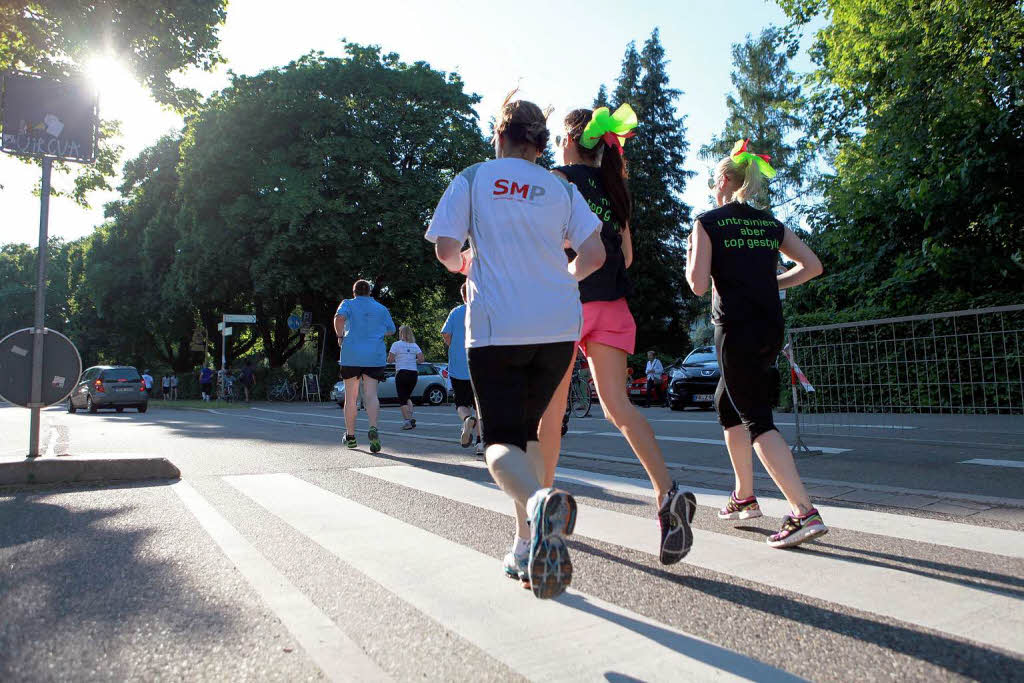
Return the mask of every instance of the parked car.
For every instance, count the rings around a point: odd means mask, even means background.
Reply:
[[[448,393],[445,380],[441,375],[438,369],[431,363],[420,363],[418,367],[418,379],[412,395],[412,401],[416,404],[442,405],[446,402]],[[393,364],[387,364],[385,372],[385,381],[378,383],[378,396],[381,402],[397,402],[397,389],[395,383],[395,376],[396,372]],[[343,381],[339,381],[334,386],[330,394],[331,400],[337,402],[340,406],[344,405],[345,390]]]
[[[113,366],[105,365],[91,367],[85,370],[67,401],[67,412],[74,413],[81,408],[95,414],[99,409],[112,408],[121,413],[126,408],[135,408],[141,413],[147,412],[148,404],[148,393],[144,382],[136,368],[129,366]]]
[[[720,373],[715,348],[711,346],[696,347],[680,362],[670,367],[671,378],[668,385],[668,402],[672,410],[682,410],[689,406],[694,406],[709,409],[714,406],[714,396],[720,377]]]
[[[645,375],[642,374],[629,380],[628,385],[628,395],[633,402],[641,403],[646,401],[647,387],[647,380]],[[655,385],[653,394],[651,399],[653,403],[664,403],[669,381],[669,374],[665,371],[661,376],[660,381]]]

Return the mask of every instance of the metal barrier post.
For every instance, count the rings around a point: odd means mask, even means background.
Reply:
[[[810,449],[804,442],[802,438],[799,405],[799,395],[795,371],[793,370],[792,363],[796,363],[796,348],[793,342],[793,335],[791,331],[787,333],[787,340],[789,345],[792,360],[790,364],[790,381],[792,394],[795,428],[795,440],[791,450],[794,456],[799,455],[819,455],[820,451]]]

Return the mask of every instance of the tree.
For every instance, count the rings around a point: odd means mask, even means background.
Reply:
[[[609,107],[610,103],[608,97],[606,85],[602,84],[599,88],[598,92],[592,105],[594,109],[601,107]]]
[[[800,311],[865,309],[870,315],[912,313],[1016,301],[1024,287],[1024,251],[1019,240],[1024,224],[1024,173],[1020,161],[1024,146],[1024,20],[1019,2],[980,0],[919,3],[891,0],[780,0],[780,4],[798,26],[823,13],[829,23],[817,33],[811,55],[818,67],[811,76],[810,125],[817,144],[836,170],[821,182],[823,205],[811,214],[815,245],[823,254],[827,276],[793,299]]]
[[[286,66],[253,76],[234,76],[231,86],[212,98],[202,112],[190,121],[182,147],[178,252],[173,269],[177,298],[191,299],[201,311],[246,310],[257,314],[262,348],[273,367],[281,365],[304,341],[289,331],[285,320],[299,306],[314,313],[314,321],[329,325],[339,298],[349,295],[351,283],[361,277],[373,281],[376,295],[399,319],[420,293],[438,284],[455,300],[458,283],[445,277],[421,239],[433,209],[448,183],[465,167],[489,156],[472,107],[480,98],[465,93],[459,75],[434,71],[426,63],[405,64],[396,55],[349,43],[342,59],[311,53]]]
[[[24,244],[0,244],[0,337],[21,328],[33,326],[37,270],[37,249]],[[57,236],[49,239],[48,256],[46,313],[46,327],[60,331],[65,331],[70,314],[68,305],[69,285],[68,275],[70,246]]]
[[[694,315],[689,297],[684,298],[685,249],[684,242],[690,220],[690,208],[680,198],[692,173],[683,168],[687,151],[685,117],[677,114],[675,101],[682,91],[670,87],[666,70],[667,62],[658,31],[654,30],[639,54],[632,42],[627,47],[613,97],[613,107],[629,102],[637,112],[639,123],[637,135],[626,144],[630,188],[634,198],[634,213],[631,225],[634,250],[634,265],[629,272],[637,290],[630,304],[637,322],[639,348],[673,348],[688,337],[690,322]]]
[[[809,170],[809,161],[805,146],[793,137],[803,129],[801,88],[795,82],[795,75],[789,67],[790,54],[784,48],[786,44],[784,31],[769,26],[755,39],[748,35],[744,43],[732,45],[733,67],[731,77],[734,91],[725,98],[728,114],[723,130],[699,151],[700,158],[713,164],[729,154],[736,140],[750,138],[754,151],[770,154],[777,175],[767,186],[759,201],[770,210],[782,207],[792,214],[792,202],[803,194]]]
[[[157,102],[181,111],[193,110],[201,100],[197,91],[175,85],[171,76],[193,66],[208,70],[220,62],[218,29],[225,19],[227,0],[194,0],[184,3],[171,0],[37,1],[14,0],[0,4],[0,70],[24,70],[64,79],[83,73],[92,58],[111,55],[121,61],[149,90]],[[75,188],[71,196],[79,203],[85,205],[87,193],[97,189],[109,189],[108,179],[114,175],[121,149],[110,142],[117,134],[116,123],[103,121],[97,162],[90,166],[75,166]],[[57,170],[68,170],[69,166],[57,163]]]

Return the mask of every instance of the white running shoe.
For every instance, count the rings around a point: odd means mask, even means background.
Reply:
[[[463,422],[460,438],[460,444],[463,448],[467,448],[471,446],[473,442],[473,437],[477,422],[477,417],[470,415],[465,418]]]

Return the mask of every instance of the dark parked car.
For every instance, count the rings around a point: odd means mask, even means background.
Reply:
[[[695,406],[708,409],[713,407],[715,390],[721,377],[714,346],[696,347],[685,359],[669,368],[671,377],[668,388],[668,403],[673,410],[682,410],[688,406]]]
[[[74,413],[79,409],[85,409],[94,414],[100,409],[112,408],[121,413],[126,408],[135,408],[141,413],[146,412],[148,405],[148,394],[143,380],[136,368],[129,366],[95,366],[85,370],[68,399],[67,408],[68,413]]]

